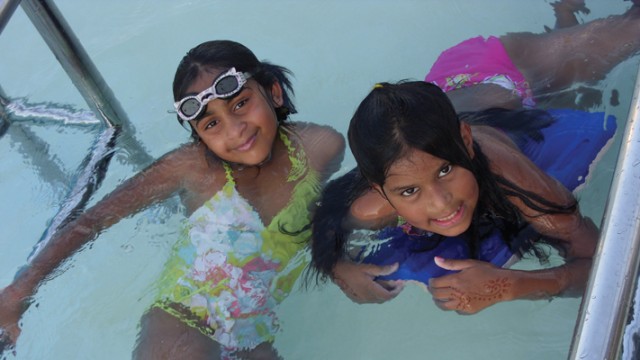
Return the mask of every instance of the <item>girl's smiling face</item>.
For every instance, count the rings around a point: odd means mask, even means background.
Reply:
[[[416,149],[410,149],[405,156],[393,163],[389,169],[382,190],[379,185],[374,185],[406,221],[417,228],[447,236],[458,236],[467,230],[472,222],[473,214],[478,202],[479,194],[478,184],[473,173],[462,166],[453,165],[448,161]],[[473,157],[472,142],[470,130],[463,128],[463,138],[469,152]]]
[[[247,165],[257,165],[269,158],[277,132],[278,122],[274,106],[282,106],[282,98],[281,89],[277,81],[272,87],[270,95],[254,80],[249,79],[242,90],[236,95],[228,99],[216,99],[208,103],[205,112],[199,119],[190,121],[202,142],[216,155],[225,161]],[[209,87],[219,74],[204,73],[188,88],[188,93],[198,93]]]

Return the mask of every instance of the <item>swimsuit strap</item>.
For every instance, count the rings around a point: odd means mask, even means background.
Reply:
[[[228,184],[236,185],[234,179],[232,175],[232,171],[231,167],[227,161],[223,161],[223,167],[225,171],[225,175],[226,179],[227,180],[225,185]]]
[[[288,128],[281,126],[279,132],[280,138],[284,144],[287,148],[288,154],[291,164],[291,169],[288,177],[286,182],[290,182],[298,180],[301,176],[305,174],[307,169],[307,158],[302,147],[296,149],[287,135],[289,133],[295,136]]]

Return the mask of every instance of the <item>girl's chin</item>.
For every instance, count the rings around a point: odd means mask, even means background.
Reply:
[[[467,231],[470,225],[470,223],[465,222],[461,224],[460,223],[453,226],[444,227],[434,224],[430,224],[427,231],[449,237],[455,237],[461,235]]]

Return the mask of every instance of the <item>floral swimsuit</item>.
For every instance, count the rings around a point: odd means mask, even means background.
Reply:
[[[310,235],[309,225],[310,219],[309,205],[315,202],[319,196],[320,186],[317,172],[307,167],[306,157],[302,149],[295,149],[282,129],[279,135],[289,150],[289,158],[292,164],[288,181],[297,181],[290,201],[266,227],[252,205],[240,195],[235,186],[230,167],[225,163],[226,182],[223,188],[191,215],[158,283],[159,297],[154,305],[161,308],[220,343],[227,355],[237,350],[250,349],[265,341],[273,341],[279,326],[274,307],[287,296],[304,268],[308,263],[309,255],[305,248]]]

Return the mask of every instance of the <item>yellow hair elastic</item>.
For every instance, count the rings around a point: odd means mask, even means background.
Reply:
[[[379,83],[378,83],[374,85],[373,89],[376,89],[383,88],[383,85]]]

